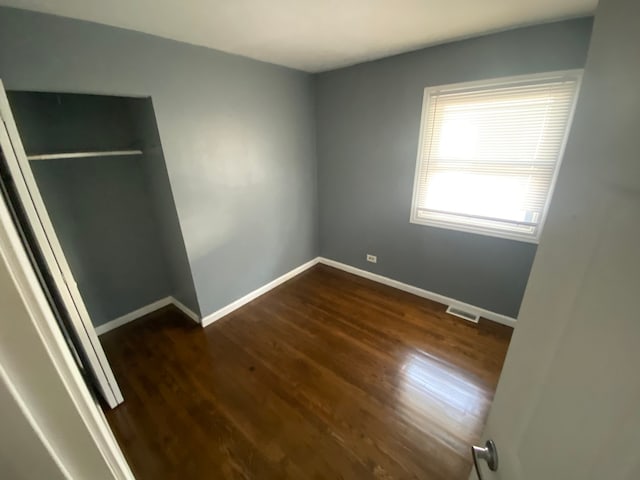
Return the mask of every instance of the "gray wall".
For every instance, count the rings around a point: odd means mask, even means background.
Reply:
[[[532,244],[418,225],[409,223],[423,91],[425,87],[495,77],[584,67],[592,23],[591,18],[520,29],[439,46],[321,74],[316,78],[320,252],[324,256],[512,317],[517,315],[536,249]],[[365,262],[365,253],[377,254],[377,265]]]
[[[144,158],[124,157],[50,160],[31,162],[32,170],[64,252],[94,324],[99,325],[171,294],[172,288],[158,216],[153,203]],[[140,142],[129,111],[131,102],[138,104],[143,100],[89,95],[60,95],[24,92],[9,92],[10,104],[26,150],[28,154],[101,149],[123,149],[137,146]]]
[[[0,77],[8,89],[58,91],[148,96],[152,98],[172,189],[201,312],[205,316],[317,255],[317,210],[313,81],[308,74],[244,58],[116,28],[2,7],[0,11]]]
[[[422,93],[425,86],[584,66],[592,22],[589,18],[517,30],[444,45],[314,76],[228,54],[120,29],[17,10],[1,8],[0,13],[0,75],[7,88],[152,96],[180,227],[201,313],[206,315],[319,254],[501,313],[516,317],[536,249],[535,245],[410,224],[408,220],[417,146]],[[378,265],[365,263],[365,253],[378,254]],[[188,272],[183,268],[178,276],[188,281]]]
[[[159,240],[163,243],[163,259],[169,272],[172,296],[200,315],[199,306],[187,255],[164,158],[151,99],[140,99],[135,102],[130,102],[132,119],[144,154],[142,158],[144,167],[144,175],[149,188],[160,234]]]
[[[171,294],[171,284],[161,241],[161,234],[151,200],[141,158],[131,157],[115,157],[106,160],[101,158],[77,160],[73,159],[33,162],[32,169],[45,203],[46,207],[94,325],[100,325]]]

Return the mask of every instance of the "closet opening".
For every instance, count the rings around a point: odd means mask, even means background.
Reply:
[[[156,309],[177,305],[186,313],[185,322],[195,326],[199,313],[188,262],[163,153],[151,98],[21,91],[7,91],[4,116],[8,107],[13,120],[6,125],[7,137],[2,149],[10,152],[2,169],[4,196],[19,214],[13,220],[32,234],[23,236],[23,244],[32,252],[33,264],[45,289],[52,292],[51,298],[57,298],[55,315],[62,330],[90,386],[112,408],[123,401],[115,376],[100,344],[99,335]],[[12,132],[14,120],[17,132]]]

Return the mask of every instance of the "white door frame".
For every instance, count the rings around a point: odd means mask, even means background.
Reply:
[[[114,480],[135,480],[120,448],[116,441],[103,413],[90,393],[60,330],[17,232],[4,200],[0,195],[0,255],[6,262],[20,294],[29,311],[31,320],[38,333],[43,344],[47,350],[52,363],[74,403],[75,408],[85,424],[101,454],[112,471]]]
[[[71,319],[72,326],[75,331],[89,363],[88,367],[94,373],[100,390],[111,409],[123,402],[123,397],[99,340],[53,227],[36,183],[25,151],[1,80],[0,81],[0,117],[4,123],[0,127],[0,140],[7,162],[27,216],[61,298]]]

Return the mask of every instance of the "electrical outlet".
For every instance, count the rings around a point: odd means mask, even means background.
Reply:
[[[371,263],[377,263],[377,256],[369,254],[366,255],[366,260]]]

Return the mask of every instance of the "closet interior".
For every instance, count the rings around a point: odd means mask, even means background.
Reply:
[[[188,263],[162,150],[151,99],[84,94],[8,91],[8,99],[34,177],[52,224],[92,322],[98,331],[112,321],[167,297],[176,298],[194,312],[200,313],[190,277]]]

